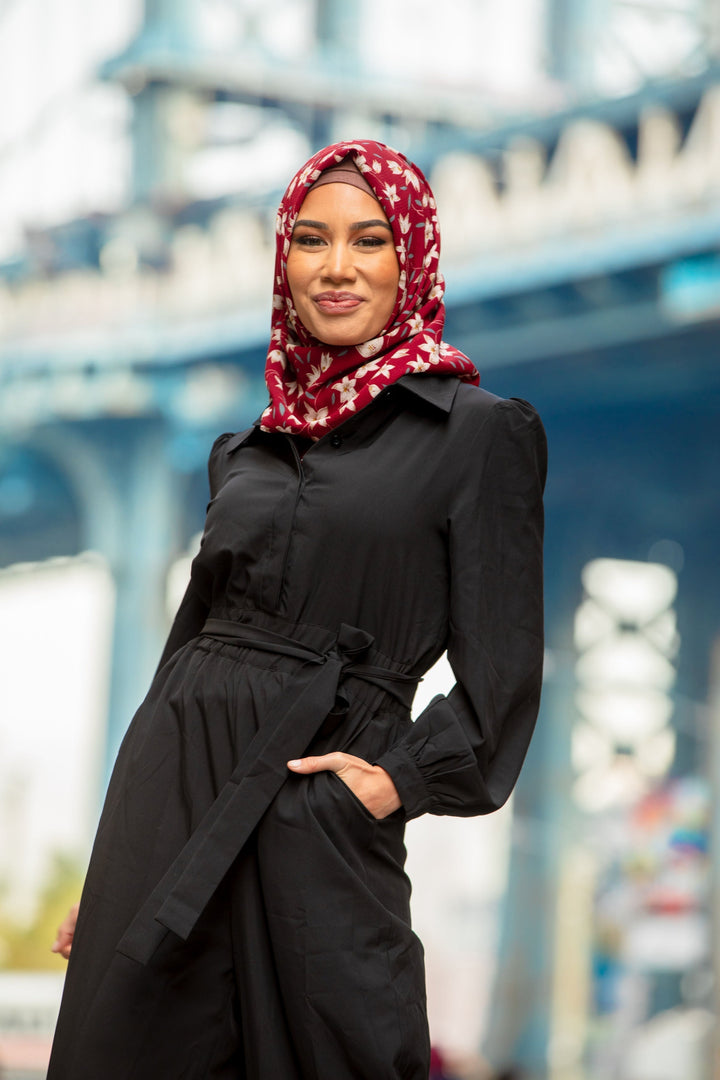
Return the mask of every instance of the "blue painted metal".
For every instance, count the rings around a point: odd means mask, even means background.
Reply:
[[[635,133],[640,112],[652,107],[664,108],[683,118],[693,113],[704,91],[720,83],[720,63],[712,60],[696,74],[680,77],[665,76],[646,81],[638,90],[617,97],[607,98],[595,95],[587,99],[574,100],[546,115],[520,115],[478,131],[450,124],[433,127],[430,138],[411,148],[413,159],[424,168],[445,153],[459,151],[479,154],[490,161],[499,156],[511,141],[521,138],[535,139],[549,150],[554,148],[561,132],[576,120],[589,120],[607,124],[615,130],[625,133]],[[631,137],[627,147],[633,154],[636,146]]]
[[[715,253],[684,258],[668,265],[662,271],[660,285],[665,307],[679,318],[698,318],[704,315],[720,313],[720,255]]]
[[[0,568],[18,562],[32,562],[44,560],[59,553],[75,555],[82,550],[79,508],[70,482],[52,453],[43,452],[33,441],[26,445],[5,440],[0,447]]]
[[[106,772],[108,776],[127,725],[145,693],[157,663],[167,629],[166,581],[169,558],[181,554],[178,516],[180,512],[179,477],[166,453],[166,434],[161,425],[134,424],[122,440],[121,454],[114,453],[113,483],[121,518],[119,538],[111,566],[117,588],[106,749]]]

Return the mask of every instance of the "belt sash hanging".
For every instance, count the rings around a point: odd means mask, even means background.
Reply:
[[[275,720],[272,716],[262,725],[203,819],[131,923],[116,949],[124,955],[146,965],[170,930],[185,941],[221,881],[289,775],[286,760],[302,756],[335,703],[340,680],[346,673],[383,687],[408,705],[419,679],[380,667],[355,663],[353,658],[366,651],[373,643],[372,635],[343,623],[333,647],[323,654],[302,643],[267,630],[210,618],[201,633],[239,645],[296,657],[317,668],[309,668],[288,709]]]

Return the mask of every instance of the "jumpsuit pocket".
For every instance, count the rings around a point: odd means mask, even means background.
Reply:
[[[329,771],[329,775],[332,779],[345,793],[346,798],[356,809],[360,813],[369,821],[374,824],[380,824],[382,820],[376,818],[365,805],[360,798],[356,795],[345,781],[335,772]]]
[[[383,818],[379,818],[375,817],[362,801],[342,778],[337,773],[329,772],[329,776],[334,778],[335,782],[341,786],[350,802],[354,805],[357,810],[366,820],[379,827],[380,827],[400,821],[404,821],[405,814],[402,806],[395,811]]]

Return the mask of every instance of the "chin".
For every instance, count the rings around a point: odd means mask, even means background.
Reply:
[[[356,335],[331,335],[323,337],[319,337],[318,340],[320,343],[339,348],[348,348],[361,344],[364,339],[357,339]]]
[[[354,347],[374,338],[382,333],[382,327],[375,331],[364,328],[354,330],[349,327],[345,328],[339,327],[331,328],[309,327],[309,332],[322,344],[340,348]]]

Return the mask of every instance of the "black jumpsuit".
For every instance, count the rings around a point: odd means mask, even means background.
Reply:
[[[210,459],[211,499],[201,548],[155,679],[124,740],[106,799],[85,885],[48,1078],[52,1080],[202,1080],[222,1077],[255,1080],[427,1080],[429,1059],[422,950],[410,927],[408,880],[404,873],[404,821],[423,813],[471,815],[492,811],[508,798],[536,721],[542,669],[542,498],[547,455],[542,425],[531,405],[501,398],[449,376],[408,375],[301,455],[293,438],[255,428],[216,440]],[[284,763],[310,749],[316,754],[341,749],[387,768],[404,807],[378,822],[336,774],[290,775]],[[435,698],[413,725],[408,708],[414,683],[446,649],[458,683],[447,697]]]

